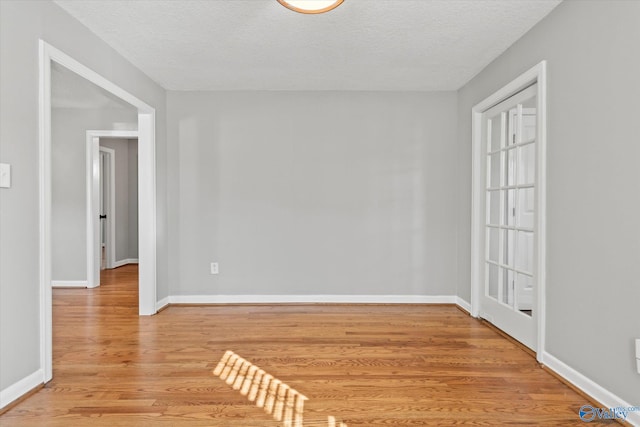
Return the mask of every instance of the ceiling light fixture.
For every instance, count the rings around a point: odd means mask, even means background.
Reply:
[[[288,9],[301,13],[308,14],[318,14],[330,11],[342,4],[344,0],[276,0]]]

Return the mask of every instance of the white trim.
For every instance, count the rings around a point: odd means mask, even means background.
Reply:
[[[40,368],[43,372],[43,382],[48,382],[52,377],[52,292],[51,281],[52,277],[51,232],[51,140],[51,57],[47,44],[40,40],[39,45],[39,250],[40,312]]]
[[[44,383],[44,374],[42,369],[40,369],[35,372],[0,391],[0,409],[2,409],[40,385]]]
[[[96,233],[94,225],[94,220],[93,216],[99,205],[97,184],[99,181],[99,167],[98,165],[99,159],[93,147],[97,142],[87,131],[85,148],[86,156],[86,229],[87,280],[91,288],[99,286],[100,279],[99,272],[96,274],[94,269],[97,264],[99,270],[99,255],[95,253],[96,242],[100,241],[99,236],[99,231]]]
[[[452,295],[438,296],[400,295],[177,295],[179,296],[168,296],[168,303],[173,304],[225,304],[244,303],[248,304],[255,303],[328,303],[361,304],[456,304],[458,298]]]
[[[117,268],[125,265],[132,264],[138,264],[140,260],[132,258],[128,258],[128,259],[119,260],[114,262],[112,268]]]
[[[91,133],[93,136],[101,138],[124,139],[137,139],[139,134],[137,130],[88,130],[87,133]],[[108,148],[107,146],[102,148]]]
[[[459,297],[456,297],[456,305],[457,305],[466,311],[470,313],[471,313],[471,304],[468,302]]]
[[[169,305],[169,297],[167,297],[157,302],[156,307],[156,311],[158,311]]]
[[[39,44],[39,235],[40,327],[40,367],[43,371],[44,382],[48,382],[52,377],[52,340],[51,259],[52,255],[51,240],[51,62],[53,61],[102,88],[135,107],[138,111],[139,153],[138,157],[139,183],[139,256],[141,261],[139,276],[139,315],[151,315],[155,313],[156,297],[156,216],[155,109],[41,39]]]
[[[51,45],[43,40],[39,42],[44,45],[45,52],[49,59],[63,66],[69,70],[91,82],[136,108],[141,112],[149,114],[155,114],[155,109],[138,98],[118,86],[88,67],[82,64],[65,53]]]
[[[456,304],[468,311],[470,307],[469,303],[456,296],[426,296],[404,295],[182,295],[180,296],[170,296],[158,301],[156,307],[157,311],[170,304],[222,304],[281,303],[313,303],[378,304]]]
[[[543,352],[540,359],[541,363],[590,396],[600,404],[607,408],[612,408],[638,406],[638,401],[632,405],[574,369],[547,352]],[[636,426],[640,426],[640,412],[629,412],[626,421]]]
[[[139,315],[152,315],[156,313],[155,307],[157,302],[156,293],[156,198],[155,122],[155,112],[151,114],[138,113],[138,209],[139,263]]]
[[[90,287],[88,281],[84,280],[73,280],[69,281],[61,280],[54,280],[50,283],[52,287],[63,288],[86,288]]]
[[[537,301],[533,300],[538,312],[538,324],[537,328],[538,340],[537,344],[539,360],[545,351],[546,339],[546,252],[547,244],[546,240],[547,234],[546,220],[547,216],[546,203],[547,170],[546,172],[547,160],[546,150],[547,146],[547,86],[546,61],[542,61],[538,66],[537,79],[538,91],[537,95],[538,103],[538,120],[536,132],[538,136],[537,149],[537,159],[542,160],[537,162],[535,190],[536,198],[535,202],[537,219],[536,223],[538,244],[536,252],[538,283]]]
[[[512,81],[472,108],[473,112],[483,112],[498,104],[531,85],[537,82],[540,83],[540,79],[539,76],[545,72],[546,66],[546,62],[544,60],[523,73]]]
[[[546,61],[542,61],[472,108],[472,209],[471,232],[471,313],[474,317],[480,316],[480,301],[481,291],[484,283],[480,275],[481,265],[484,261],[484,252],[480,246],[481,238],[485,225],[479,219],[484,217],[481,207],[483,203],[485,182],[482,176],[482,114],[486,111],[513,95],[537,82],[537,106],[538,110],[537,131],[538,139],[537,143],[536,198],[536,237],[537,241],[535,262],[536,268],[535,274],[537,278],[535,300],[535,306],[537,322],[536,327],[536,353],[539,362],[545,348],[546,306],[546,209],[545,201],[546,195],[546,141],[547,137],[546,110]]]

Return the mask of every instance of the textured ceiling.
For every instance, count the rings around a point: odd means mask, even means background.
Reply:
[[[560,0],[347,0],[335,10],[322,15],[303,15],[287,9],[274,0],[54,0],[61,6],[164,88],[175,90],[455,90],[463,85],[559,4]]]

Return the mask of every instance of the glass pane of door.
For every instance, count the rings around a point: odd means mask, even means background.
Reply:
[[[485,256],[486,280],[485,295],[490,297],[502,306],[520,314],[531,316],[533,308],[534,264],[535,184],[536,162],[536,111],[533,107],[536,103],[535,95],[512,102],[505,101],[492,109],[493,113],[487,115],[487,137],[484,148],[486,155],[486,233]]]

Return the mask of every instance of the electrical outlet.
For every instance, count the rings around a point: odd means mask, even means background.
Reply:
[[[216,262],[212,262],[210,266],[210,270],[212,275],[215,275],[219,273],[218,263]]]
[[[635,342],[635,348],[636,352],[635,353],[636,359],[637,373],[640,374],[640,339],[636,339]]]

